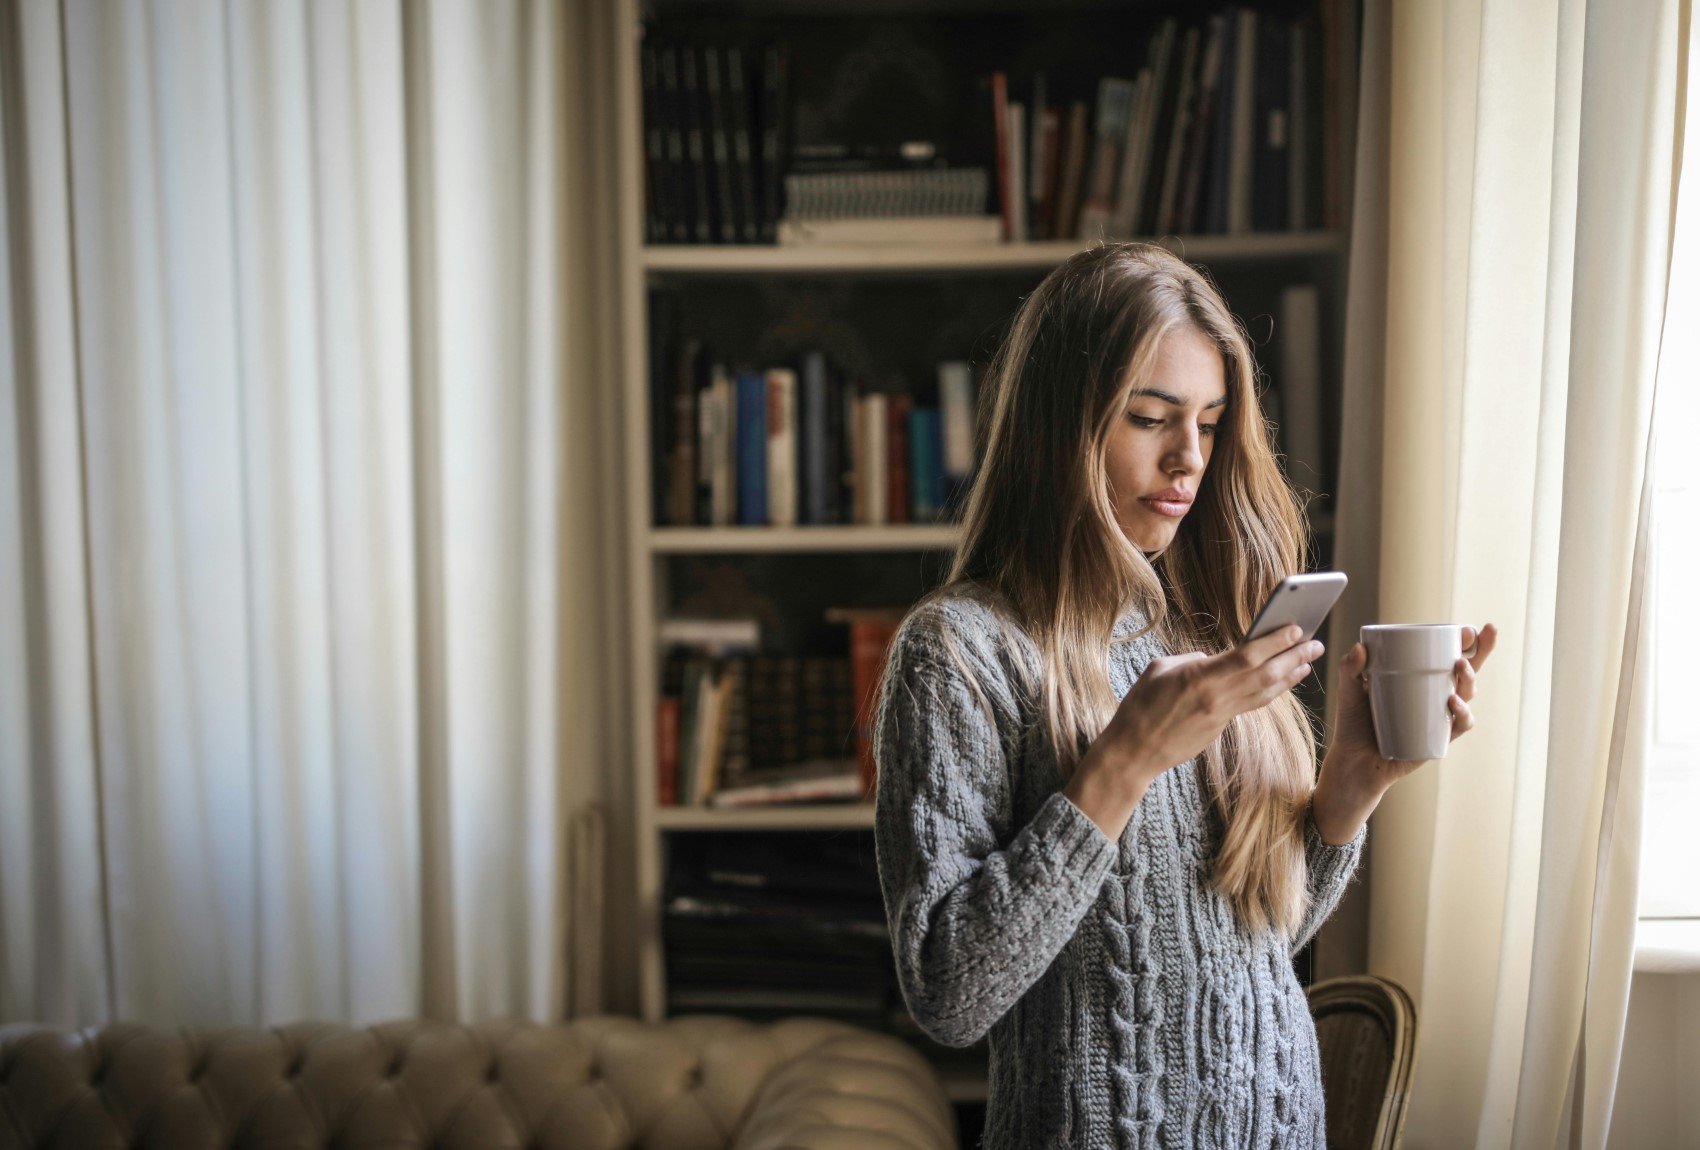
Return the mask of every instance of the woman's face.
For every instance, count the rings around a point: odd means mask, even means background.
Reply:
[[[1161,340],[1153,375],[1133,390],[1107,447],[1106,465],[1119,524],[1132,543],[1148,554],[1167,548],[1190,509],[1212,455],[1218,421],[1223,417],[1228,396],[1222,354],[1206,337],[1191,327],[1177,328]]]

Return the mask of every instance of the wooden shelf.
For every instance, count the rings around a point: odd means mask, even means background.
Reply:
[[[870,803],[844,803],[745,808],[658,807],[655,812],[657,829],[679,831],[872,829],[874,821],[874,805]]]
[[[650,549],[657,554],[730,553],[735,552],[795,552],[908,551],[949,550],[956,546],[962,531],[957,524],[919,525],[862,526],[828,525],[782,527],[654,528],[650,531]]]
[[[870,526],[826,525],[787,527],[652,528],[649,532],[649,549],[656,554],[765,553],[798,552],[888,552],[949,550],[955,548],[962,537],[960,524]],[[1319,535],[1330,535],[1334,529],[1334,514],[1320,509],[1311,514],[1312,530]]]
[[[642,264],[647,272],[672,274],[827,273],[868,273],[1043,269],[1054,266],[1097,241],[1052,241],[1011,243],[899,244],[779,246],[769,245],[645,245]],[[1337,255],[1345,251],[1344,236],[1335,230],[1162,237],[1161,243],[1192,262],[1219,262]]]

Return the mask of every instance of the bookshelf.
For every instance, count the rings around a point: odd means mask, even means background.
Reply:
[[[651,243],[646,215],[645,105],[641,57],[645,22],[681,19],[694,35],[783,35],[787,21],[857,20],[860,10],[840,3],[791,0],[710,5],[692,0],[614,0],[618,33],[617,156],[622,205],[618,241],[622,364],[618,390],[625,440],[625,499],[630,580],[630,692],[639,1011],[653,1021],[668,1011],[664,894],[671,859],[728,836],[818,836],[822,844],[856,843],[872,856],[873,806],[867,802],[768,808],[681,807],[658,804],[656,710],[663,669],[658,626],[686,600],[708,564],[729,564],[791,616],[814,612],[813,585],[832,570],[913,596],[941,575],[961,531],[950,522],[773,526],[679,526],[658,522],[652,378],[661,334],[651,301],[672,292],[693,306],[695,323],[728,325],[730,342],[755,343],[763,310],[805,299],[802,309],[824,332],[869,310],[882,322],[878,297],[894,297],[893,313],[928,315],[992,308],[1006,317],[1047,271],[1087,244],[1084,240],[799,246],[739,243]],[[1330,420],[1336,418],[1348,230],[1338,218],[1331,225],[1289,230],[1144,235],[1208,269],[1257,342],[1284,284],[1314,284],[1321,310],[1322,402]],[[1120,18],[1155,19],[1189,12],[1179,5],[1141,10],[1105,3],[980,5],[966,0],[908,0],[874,9],[882,18],[972,20],[983,11],[1001,29],[1010,21],[1048,21],[1058,29],[1083,15],[1115,8]],[[984,1070],[949,1060],[940,1064],[948,1095],[957,1103],[984,1102]],[[1349,170],[1353,88],[1340,84],[1329,116],[1345,172]],[[982,365],[994,334],[985,323],[958,322],[954,357]],[[1333,514],[1324,498],[1310,513],[1320,564],[1326,564]],[[1272,2],[1265,7],[1283,15],[1324,7],[1356,13],[1353,0]],[[888,339],[894,346],[915,338],[916,329],[894,322]],[[1276,370],[1269,350],[1258,347],[1265,373]]]

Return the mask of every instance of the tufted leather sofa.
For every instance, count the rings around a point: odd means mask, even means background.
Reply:
[[[953,1116],[935,1072],[920,1054],[896,1039],[827,1020],[799,1018],[763,1025],[721,1016],[687,1016],[656,1024],[606,1015],[549,1027],[507,1020],[470,1026],[408,1020],[363,1028],[308,1022],[283,1026],[177,1030],[118,1023],[78,1031],[19,1023],[0,1026],[0,1150],[144,1147],[177,1150],[224,1148],[361,1148],[597,1150],[930,1150],[956,1146]]]

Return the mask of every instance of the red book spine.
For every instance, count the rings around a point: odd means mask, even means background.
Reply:
[[[864,797],[871,800],[874,796],[877,773],[873,749],[873,730],[887,650],[900,622],[895,619],[859,619],[850,623],[850,639],[852,670],[852,688],[857,700],[856,723],[856,744]]]
[[[1002,238],[1007,242],[1013,235],[1014,218],[1008,190],[1010,154],[1007,76],[1003,71],[992,73],[992,87],[996,152],[996,181],[1002,228]]]
[[[894,393],[887,400],[887,487],[888,491],[887,522],[897,524],[910,523],[910,493],[908,427],[913,398],[905,393]]]
[[[678,778],[680,699],[665,695],[658,700],[657,713],[657,754],[658,804],[662,806],[675,806],[678,800]]]

